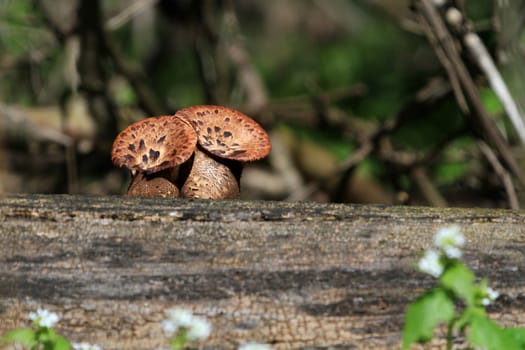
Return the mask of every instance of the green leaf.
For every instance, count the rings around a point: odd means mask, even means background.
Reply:
[[[36,338],[35,332],[28,328],[21,328],[12,330],[7,333],[0,339],[0,343],[14,342],[22,345],[28,347],[33,347],[37,343]]]
[[[475,306],[467,306],[464,311],[459,318],[455,321],[454,328],[462,331],[471,324],[473,319],[477,317],[486,317],[486,313],[484,308],[483,307]]]
[[[72,346],[69,341],[65,338],[59,335],[57,335],[55,341],[53,350],[69,350],[73,347]]]
[[[467,266],[462,263],[453,263],[451,266],[447,267],[444,273],[440,279],[442,286],[451,291],[457,296],[463,299],[469,307],[475,304],[476,291],[474,283],[475,276],[471,270]]]
[[[507,332],[489,319],[487,316],[479,316],[473,318],[468,336],[469,341],[474,345],[482,348],[486,350],[522,350],[522,344],[519,340],[515,338],[513,332]]]
[[[514,339],[521,344],[522,348],[525,348],[525,328],[507,328],[502,330],[505,336],[510,337]]]
[[[38,327],[38,328],[35,334],[36,341],[43,344],[51,342],[55,342],[54,341],[56,335],[52,328],[44,327]]]
[[[454,305],[452,301],[444,290],[437,288],[426,293],[409,305],[406,315],[405,326],[403,332],[403,349],[408,349],[410,345],[417,342],[422,343],[428,342],[432,337],[434,328],[443,322],[449,323],[454,317]]]
[[[183,328],[179,332],[176,337],[172,340],[170,345],[172,350],[179,350],[183,349],[185,345],[188,341],[187,335],[187,331]]]

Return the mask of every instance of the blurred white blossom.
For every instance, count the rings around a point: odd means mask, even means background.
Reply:
[[[191,325],[194,317],[192,311],[184,308],[175,308],[167,311],[167,314],[170,320],[171,320],[179,327],[187,327]]]
[[[72,346],[74,350],[101,350],[103,349],[99,346],[94,344],[91,344],[84,342],[80,343],[73,343]]]
[[[176,324],[170,319],[166,319],[162,321],[161,322],[161,327],[167,337],[171,337],[177,330],[178,328]]]
[[[210,323],[206,319],[199,317],[194,316],[191,324],[188,328],[187,336],[189,340],[203,340],[209,337],[211,333],[212,328]]]
[[[458,247],[452,246],[446,246],[442,248],[446,256],[451,259],[460,259],[462,256],[462,251]]]
[[[46,309],[40,309],[40,308],[35,312],[30,312],[28,318],[29,316],[29,320],[33,321],[38,327],[44,327],[51,328],[53,325],[59,321],[59,318],[57,314]]]
[[[496,291],[489,287],[486,287],[485,291],[486,295],[481,301],[484,306],[486,306],[499,297],[500,293]]]
[[[425,252],[425,254],[419,261],[418,266],[421,271],[429,274],[437,278],[442,274],[444,268],[440,260],[440,253],[435,250],[429,250]]]
[[[452,225],[454,226],[444,227],[439,229],[434,237],[434,244],[437,249],[442,249],[445,254],[450,258],[461,258],[462,254],[460,249],[465,243],[465,239],[461,232],[460,226],[456,225]]]
[[[184,329],[189,340],[205,340],[211,333],[212,328],[210,323],[204,318],[196,316],[189,310],[181,308],[175,308],[167,311],[168,318],[161,322],[161,327],[166,335],[166,336],[170,337],[176,333],[180,328]]]
[[[247,343],[239,347],[238,350],[272,350],[274,349],[270,346],[266,344],[263,344],[251,342],[252,343]]]

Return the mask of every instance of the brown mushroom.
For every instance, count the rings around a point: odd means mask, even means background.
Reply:
[[[260,159],[266,157],[271,150],[271,143],[268,135],[260,125],[249,117],[238,111],[226,107],[209,105],[191,106],[176,112],[175,117],[189,122],[196,131],[198,143],[194,156],[184,167],[188,168],[181,190],[182,197],[193,198],[238,198],[240,193],[239,184],[243,163]]]
[[[137,196],[162,196],[179,197],[179,189],[173,181],[175,177],[173,169],[188,160],[194,152],[197,141],[196,132],[190,124],[184,120],[168,116],[147,118],[131,124],[118,135],[113,144],[112,153],[112,162],[119,167],[126,167],[131,171],[132,179],[126,195]]]
[[[113,163],[120,167],[124,166],[130,169],[133,178],[127,192],[129,196],[177,197],[179,193],[185,198],[239,198],[240,193],[239,184],[244,162],[253,161],[265,157],[271,150],[270,139],[262,127],[249,117],[235,110],[219,106],[204,105],[190,107],[180,110],[173,116],[154,117],[145,119],[130,125],[119,134],[113,144],[112,157]]]
[[[131,196],[152,197],[179,197],[180,192],[177,186],[169,180],[170,174],[169,172],[163,175],[159,175],[159,173],[147,174],[143,172],[138,172],[132,179],[132,180],[125,195]]]

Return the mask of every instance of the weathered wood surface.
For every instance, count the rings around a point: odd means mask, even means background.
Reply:
[[[72,340],[98,343],[106,349],[153,349],[166,343],[158,323],[165,317],[163,310],[177,306],[186,306],[213,322],[214,332],[205,347],[231,350],[247,339],[274,344],[275,349],[390,349],[399,346],[404,310],[409,300],[434,281],[413,270],[419,253],[428,248],[435,230],[443,225],[460,224],[467,236],[466,260],[479,276],[488,276],[493,287],[502,292],[501,298],[490,310],[493,317],[507,325],[525,325],[525,213],[499,210],[471,209],[445,209],[267,202],[163,200],[116,197],[42,196],[15,196],[0,198],[0,334],[13,327],[28,326],[27,313],[41,306],[57,312],[63,317],[56,328]]]

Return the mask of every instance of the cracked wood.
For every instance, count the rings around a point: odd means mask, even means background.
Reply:
[[[406,305],[425,288],[432,286],[434,280],[414,270],[419,254],[430,246],[434,232],[443,225],[460,224],[466,236],[465,259],[476,275],[489,277],[490,285],[503,294],[489,310],[492,317],[506,325],[525,325],[525,255],[525,213],[516,211],[477,209],[448,209],[272,202],[221,201],[44,195],[21,195],[0,198],[0,335],[14,327],[29,326],[26,314],[40,306],[61,314],[61,319],[56,328],[71,340],[96,342],[105,349],[152,349],[166,344],[159,323],[165,316],[163,310],[177,306],[188,307],[213,322],[214,332],[204,348],[231,349],[248,340],[270,343],[277,349],[386,349],[398,347]]]

